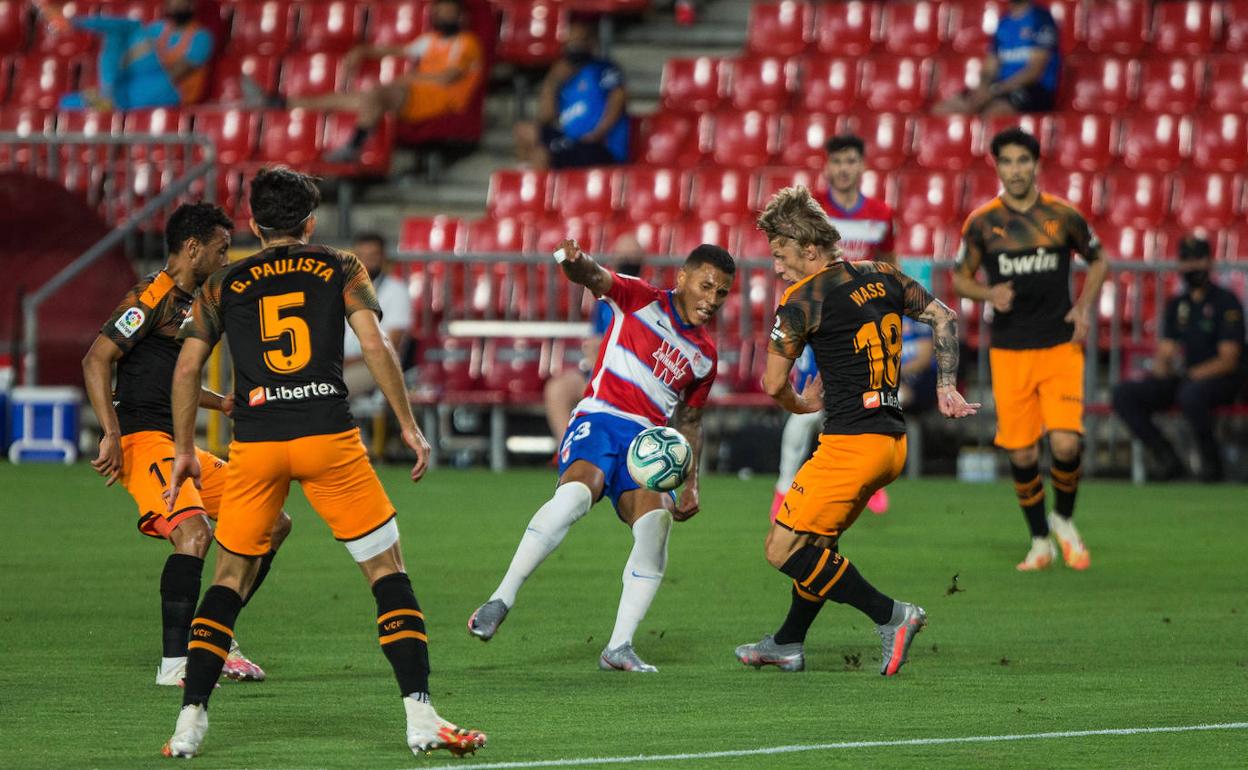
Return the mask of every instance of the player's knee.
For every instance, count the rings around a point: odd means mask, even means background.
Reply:
[[[271,533],[271,546],[272,550],[277,550],[281,545],[289,534],[292,528],[292,520],[285,511],[281,511]]]
[[[769,536],[765,542],[764,546],[766,559],[770,565],[777,569],[781,569],[788,561],[796,550],[791,543],[782,541],[776,538]]]
[[[1020,449],[1009,450],[1008,454],[1010,462],[1015,466],[1024,467],[1034,465],[1039,461],[1039,453],[1038,446],[1033,445]]]
[[[650,577],[661,578],[665,572],[667,549],[667,545],[673,520],[671,512],[664,509],[656,509],[648,512],[636,520],[633,526],[633,533],[636,545],[631,560],[637,562],[631,566],[648,572]]]
[[[1081,448],[1081,439],[1079,435],[1073,433],[1059,432],[1050,435],[1050,449],[1054,458],[1065,462],[1073,461],[1079,457]]]
[[[170,535],[170,539],[174,547],[174,552],[194,556],[201,559],[205,557],[213,539],[212,531],[203,515],[190,517],[179,524]]]

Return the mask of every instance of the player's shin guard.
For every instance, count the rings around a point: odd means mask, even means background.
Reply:
[[[559,486],[552,497],[532,517],[502,581],[490,599],[500,599],[509,607],[514,605],[518,590],[532,573],[560,544],[573,524],[587,513],[593,504],[593,494],[585,484],[578,482],[569,482]]]
[[[1010,463],[1017,497],[1027,521],[1032,537],[1048,537],[1049,530],[1045,515],[1045,495],[1043,482],[1040,477],[1039,465],[1020,466]]]
[[[206,706],[230,650],[234,626],[242,606],[242,599],[235,590],[219,585],[213,585],[206,592],[191,626],[188,650],[183,705],[199,705]]]
[[[377,581],[372,588],[378,611],[377,628],[381,649],[392,666],[402,697],[411,696],[428,703],[429,660],[425,622],[407,575],[400,572],[388,575]]]
[[[804,642],[807,632],[825,603],[824,600],[800,588],[796,580],[793,582],[791,606],[784,622],[773,638],[777,644],[787,644]]]
[[[187,554],[173,553],[167,559],[160,578],[162,617],[163,658],[181,658],[186,656],[189,631],[200,592],[204,560]]]
[[[1068,520],[1073,516],[1076,496],[1081,475],[1081,455],[1077,455],[1071,460],[1065,461],[1054,458],[1050,471],[1055,500],[1055,512]]]
[[[664,575],[667,558],[667,545],[673,519],[670,512],[659,508],[643,515],[633,524],[634,546],[626,563],[623,574],[623,586],[614,629],[607,648],[612,650],[631,642],[638,626],[646,614],[658,590]]]
[[[270,570],[276,554],[276,550],[270,550],[261,557],[257,574],[250,590],[242,605],[246,606],[255,595],[264,581]]]
[[[793,578],[798,588],[812,596],[854,606],[872,619],[878,625],[887,624],[892,615],[894,601],[873,587],[848,560],[833,550],[807,544],[797,551],[781,568],[781,572]]]

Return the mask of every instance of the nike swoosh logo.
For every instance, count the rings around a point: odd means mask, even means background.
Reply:
[[[637,578],[651,580],[660,580],[659,576],[641,575],[634,570],[630,572],[632,576]]]

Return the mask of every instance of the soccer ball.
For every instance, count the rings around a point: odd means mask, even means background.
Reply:
[[[681,433],[671,427],[653,427],[640,432],[630,444],[627,455],[627,468],[633,479],[641,486],[656,491],[671,491],[680,486],[685,480],[691,468],[693,453],[689,443]]]

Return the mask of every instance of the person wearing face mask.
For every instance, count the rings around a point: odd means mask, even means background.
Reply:
[[[1151,419],[1151,414],[1178,405],[1193,434],[1200,459],[1199,479],[1208,483],[1223,479],[1220,449],[1214,433],[1214,408],[1232,403],[1244,382],[1243,350],[1245,331],[1242,305],[1235,295],[1210,280],[1211,257],[1209,242],[1190,236],[1180,244],[1178,269],[1184,280],[1185,290],[1166,305],[1162,335],[1153,358],[1150,375],[1143,380],[1121,383],[1113,391],[1113,409],[1138,439],[1146,446],[1157,466],[1156,480],[1171,480],[1185,475],[1184,464]]]
[[[611,60],[596,56],[596,32],[587,20],[575,20],[569,26],[561,58],[553,64],[541,86],[538,98],[537,122],[520,122],[515,127],[517,154],[521,161],[536,169],[565,168],[620,164],[628,161],[629,123],[626,111],[627,98],[621,69]]]
[[[431,29],[406,46],[363,45],[350,50],[344,62],[344,83],[352,83],[360,62],[366,58],[376,59],[391,56],[404,56],[415,63],[410,72],[391,82],[366,89],[302,97],[287,97],[266,94],[254,80],[244,75],[240,81],[246,104],[256,108],[270,107],[352,112],[357,116],[356,128],[347,143],[328,152],[324,160],[333,163],[352,163],[358,161],[365,143],[386,114],[394,113],[402,123],[417,123],[466,110],[482,83],[484,75],[484,54],[480,40],[466,25],[461,0],[436,0],[431,11]]]
[[[357,235],[352,249],[371,279],[382,311],[380,326],[389,339],[394,350],[401,352],[411,321],[412,302],[405,282],[390,272],[386,250],[386,242],[383,236],[373,231]],[[378,386],[366,364],[360,342],[348,324],[344,336],[343,380],[352,399],[373,393]]]
[[[101,36],[101,48],[97,63],[97,86],[61,96],[60,109],[126,110],[147,108],[188,106],[198,103],[206,93],[207,64],[212,55],[214,43],[212,33],[196,22],[196,0],[167,0],[164,6],[164,18],[146,23],[126,17],[103,14],[66,19],[58,7],[50,3],[37,3],[53,34],[68,32],[72,27]]]

